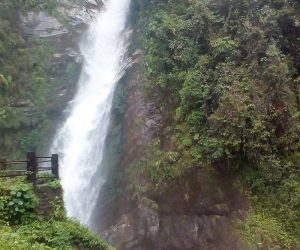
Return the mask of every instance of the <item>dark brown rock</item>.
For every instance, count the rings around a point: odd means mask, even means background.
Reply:
[[[186,176],[171,185],[161,194],[157,194],[153,197],[147,197],[151,202],[151,206],[142,205],[132,201],[130,192],[128,188],[128,180],[125,174],[122,185],[124,192],[122,197],[118,202],[115,221],[111,221],[112,226],[103,232],[104,236],[120,250],[197,250],[201,249],[208,250],[239,250],[248,249],[247,244],[242,239],[236,228],[236,223],[246,217],[249,205],[247,200],[235,185],[235,177],[225,172],[211,172],[198,168],[193,168]],[[125,124],[124,129],[125,137],[124,154],[121,166],[126,169],[134,161],[141,157],[149,142],[158,135],[161,128],[162,119],[156,104],[155,93],[145,94],[143,87],[145,81],[144,77],[143,52],[139,50],[134,52],[132,60],[133,64],[130,70],[127,85],[128,96],[126,101]]]

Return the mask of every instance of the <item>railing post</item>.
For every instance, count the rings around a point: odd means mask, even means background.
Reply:
[[[38,169],[37,160],[35,152],[28,152],[27,155],[27,171],[31,173],[29,173],[27,174],[27,178],[28,182],[32,183],[35,188],[36,184],[37,170]]]
[[[59,179],[59,167],[58,154],[52,154],[51,159],[51,169],[52,173],[55,177]]]
[[[7,163],[6,159],[0,159],[0,163],[1,161],[0,166],[0,171],[4,171],[7,170]]]

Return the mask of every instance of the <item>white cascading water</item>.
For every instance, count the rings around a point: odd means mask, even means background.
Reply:
[[[101,175],[101,164],[105,147],[105,141],[109,124],[112,99],[115,86],[122,74],[126,65],[124,60],[127,42],[126,35],[126,21],[130,3],[130,0],[108,0],[104,2],[103,11],[97,15],[90,25],[85,38],[81,43],[81,51],[84,59],[83,66],[79,83],[78,92],[73,100],[70,113],[64,124],[55,137],[51,151],[59,154],[60,160],[60,176],[62,185],[64,192],[64,199],[68,216],[78,219],[81,223],[91,226],[92,222],[92,213],[95,207],[100,190],[105,181],[105,176]]]

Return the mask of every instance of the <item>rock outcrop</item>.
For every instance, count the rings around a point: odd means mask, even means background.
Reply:
[[[120,250],[189,250],[210,249],[223,250],[234,249],[239,250],[248,249],[236,229],[237,222],[246,216],[249,204],[247,200],[233,184],[235,179],[227,173],[210,173],[200,168],[194,168],[191,172],[187,173],[185,177],[172,185],[163,193],[150,198],[154,206],[146,206],[132,200],[126,173],[122,184],[123,194],[117,205],[117,211],[115,220],[111,222],[112,226],[101,233]],[[124,147],[124,152],[121,166],[126,170],[132,162],[142,156],[145,149],[154,136],[159,136],[162,118],[156,104],[156,98],[155,93],[146,96],[143,87],[145,79],[143,60],[144,55],[142,51],[136,50],[132,56],[133,64],[128,72],[127,89],[128,93],[126,104],[124,127],[125,138]]]
[[[50,61],[48,71],[50,85],[55,83],[56,87],[52,102],[49,105],[49,109],[48,114],[54,118],[60,116],[65,108],[67,103],[72,99],[76,90],[75,86],[79,75],[82,61],[78,42],[81,38],[82,33],[86,30],[88,22],[91,21],[92,15],[88,14],[85,7],[66,2],[57,9],[58,14],[54,16],[44,11],[29,11],[25,13],[20,13],[20,28],[25,36],[29,37],[31,36],[39,38],[43,40],[55,49]]]

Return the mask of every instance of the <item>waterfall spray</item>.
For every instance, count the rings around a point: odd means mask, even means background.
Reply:
[[[51,151],[56,152],[60,155],[60,171],[61,181],[64,192],[64,200],[68,215],[77,219],[82,223],[91,226],[92,219],[92,212],[95,206],[98,195],[105,180],[105,176],[101,175],[101,164],[105,147],[105,140],[109,124],[112,99],[115,85],[119,80],[125,65],[125,60],[126,46],[127,42],[125,33],[126,29],[126,21],[130,3],[130,0],[108,0],[104,2],[104,10],[92,21],[84,39],[81,43],[81,52],[84,58],[82,70],[77,93],[71,105],[71,111],[65,122],[55,137]]]

